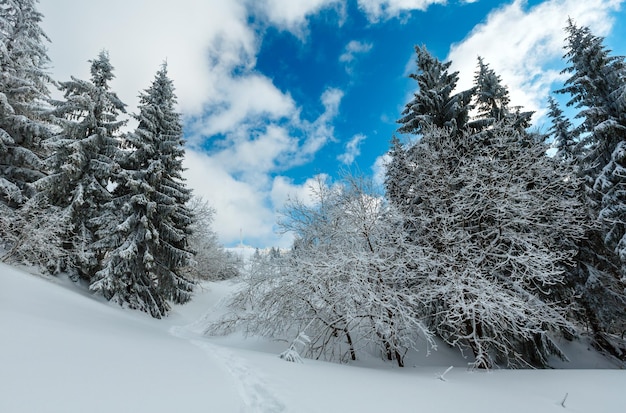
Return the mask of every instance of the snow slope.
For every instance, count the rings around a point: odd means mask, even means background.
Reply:
[[[200,290],[192,303],[178,307],[167,320],[154,320],[141,313],[124,310],[86,294],[67,280],[40,277],[0,264],[0,413],[145,412],[358,412],[620,412],[626,409],[626,370],[612,369],[471,372],[465,369],[463,359],[444,349],[430,357],[415,356],[408,365],[416,366],[400,369],[377,360],[364,360],[351,367],[305,359],[304,364],[287,363],[276,356],[288,346],[256,339],[245,340],[238,336],[207,338],[199,335],[206,312],[210,315],[221,311],[220,299],[234,288],[229,282],[216,283]],[[607,367],[611,365],[589,353],[587,367]],[[451,364],[456,366],[441,379],[441,375]],[[586,352],[584,346],[571,351]]]

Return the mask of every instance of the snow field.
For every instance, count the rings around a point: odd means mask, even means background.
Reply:
[[[323,413],[328,412],[507,412],[511,413],[542,412],[621,412],[626,404],[626,371],[617,369],[523,370],[469,371],[464,366],[465,362],[455,351],[443,348],[426,358],[424,354],[411,355],[404,370],[375,358],[360,360],[350,366],[307,360],[302,364],[285,362],[277,357],[289,344],[253,338],[247,340],[236,334],[225,337],[204,337],[198,334],[204,322],[223,311],[222,298],[233,292],[233,282],[210,283],[197,291],[195,299],[189,305],[177,307],[166,320],[154,320],[142,313],[125,310],[82,293],[79,288],[67,280],[35,276],[0,264],[0,413],[165,412],[263,412]],[[581,345],[573,345],[570,351],[589,354],[585,367],[605,367],[611,366]],[[451,364],[454,368],[439,379]]]

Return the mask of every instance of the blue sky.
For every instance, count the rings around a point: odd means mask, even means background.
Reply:
[[[90,60],[102,49],[108,49],[117,76],[111,86],[134,113],[139,91],[147,87],[164,58],[175,84],[187,138],[186,175],[189,185],[216,208],[214,227],[224,245],[238,244],[243,233],[244,243],[257,247],[290,245],[291,237],[276,234],[276,219],[288,196],[309,199],[308,185],[317,177],[331,181],[341,170],[352,169],[381,178],[384,154],[398,125],[394,123],[417,85],[406,76],[415,70],[414,45],[424,45],[441,60],[452,60],[454,70],[460,71],[459,88],[470,88],[478,54],[484,57],[510,88],[512,103],[536,111],[535,126],[543,128],[546,95],[562,81],[564,28],[568,15],[604,37],[616,54],[626,54],[626,14],[622,0],[545,0],[511,1],[475,0],[179,0],[174,4],[165,0],[110,0],[104,3],[79,0],[40,0],[39,9],[44,15],[43,27],[50,38],[51,73],[55,79],[88,78]]]

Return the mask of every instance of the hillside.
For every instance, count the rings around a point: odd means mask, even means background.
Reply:
[[[467,371],[465,360],[445,348],[427,358],[424,353],[411,356],[405,369],[374,359],[361,361],[349,366],[309,360],[302,364],[288,363],[276,357],[288,344],[237,336],[209,338],[197,334],[206,318],[223,311],[221,299],[233,290],[233,282],[208,283],[197,291],[195,299],[188,305],[175,308],[169,318],[155,321],[142,313],[125,310],[93,297],[63,278],[44,278],[1,264],[0,272],[0,413],[157,412],[411,412],[618,412],[626,406],[626,370],[610,369],[611,364],[579,343],[570,347],[569,352],[581,361],[560,370]],[[452,365],[456,366],[441,379],[440,375]]]

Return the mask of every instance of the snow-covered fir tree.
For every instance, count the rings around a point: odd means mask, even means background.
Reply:
[[[42,16],[36,9],[36,0],[7,1],[0,3],[0,200],[0,236],[7,251],[2,260],[40,266],[44,270],[55,271],[60,258],[66,255],[62,246],[62,235],[67,228],[57,209],[50,206],[46,196],[39,196],[33,183],[45,176],[46,168],[42,158],[47,155],[43,143],[52,133],[48,105],[49,94],[48,85],[52,82],[45,69],[49,61],[44,43],[49,40],[40,27]]]
[[[49,61],[44,43],[48,39],[40,26],[42,15],[35,9],[36,0],[7,0],[0,3],[0,235],[5,243],[13,247],[20,242],[22,225],[18,221],[23,221],[16,209],[27,201],[34,193],[30,184],[44,176],[41,143],[50,135],[50,127],[43,119],[47,100],[49,96],[48,85],[51,81],[45,69]]]
[[[470,122],[470,126],[475,129],[483,129],[497,122],[507,119],[518,128],[523,129],[529,126],[532,112],[522,112],[519,110],[512,110],[509,106],[510,101],[508,88],[502,83],[501,77],[486,63],[482,57],[478,57],[478,68],[474,76],[475,92],[474,90],[476,108],[478,112],[476,118]]]
[[[0,185],[2,200],[5,204],[14,205],[20,204],[29,194],[28,184],[42,177],[42,164],[40,159],[41,143],[50,133],[49,125],[42,121],[45,104],[49,95],[48,86],[50,79],[45,70],[49,61],[44,43],[48,39],[40,27],[42,16],[36,9],[34,0],[5,1],[0,7],[0,101]]]
[[[576,131],[581,136],[580,153],[577,159],[583,179],[592,228],[580,248],[579,264],[574,278],[584,312],[584,319],[591,327],[596,345],[621,358],[626,358],[626,343],[618,337],[626,328],[626,201],[624,189],[626,177],[626,63],[623,57],[611,56],[602,37],[595,36],[588,27],[578,26],[571,20],[568,20],[565,57],[569,65],[563,72],[569,75],[564,87],[557,92],[571,95],[568,104],[580,110],[576,116],[583,121]]]
[[[136,130],[126,136],[126,142],[129,147],[121,163],[123,168],[115,198],[104,206],[110,213],[97,221],[100,225],[98,246],[107,252],[89,288],[113,301],[150,313],[153,317],[162,318],[170,308],[169,302],[184,303],[190,300],[194,284],[184,272],[184,268],[190,265],[193,255],[188,245],[192,215],[186,205],[191,196],[191,190],[187,188],[182,177],[184,149],[183,131],[180,116],[175,110],[176,99],[173,84],[167,74],[165,63],[157,73],[151,87],[141,94],[139,112],[135,117],[138,122]],[[118,220],[113,220],[116,211],[122,211]]]
[[[402,133],[420,134],[423,126],[434,125],[441,127],[447,127],[453,130],[460,130],[464,128],[469,118],[473,89],[454,93],[458,80],[458,72],[448,73],[452,62],[441,62],[428,51],[425,46],[415,46],[417,66],[418,72],[409,76],[417,82],[418,89],[414,94],[413,99],[406,105],[398,122],[403,125],[397,130]]]
[[[46,196],[51,205],[59,208],[59,212],[66,220],[69,230],[64,236],[64,244],[68,252],[68,260],[61,267],[72,274],[90,280],[93,276],[104,251],[98,250],[94,244],[99,225],[97,221],[100,216],[109,212],[102,209],[111,199],[110,185],[118,180],[117,175],[119,171],[118,159],[120,155],[119,130],[125,121],[118,119],[125,110],[125,106],[110,88],[109,82],[114,78],[113,69],[107,53],[103,51],[91,63],[91,81],[75,79],[60,83],[60,88],[64,93],[64,100],[53,102],[55,115],[59,118],[60,132],[48,140],[47,145],[53,154],[47,160],[51,173],[36,183],[42,196]]]
[[[626,136],[626,84],[626,68],[624,58],[620,56],[611,56],[610,51],[604,45],[604,38],[594,35],[588,27],[577,26],[572,19],[568,20],[565,57],[569,65],[562,72],[569,75],[564,87],[556,92],[571,95],[567,105],[580,109],[576,117],[581,119],[580,131],[584,140],[586,152],[583,159],[587,177],[592,187],[601,174],[601,170],[611,161],[613,152],[620,141],[624,141]]]

